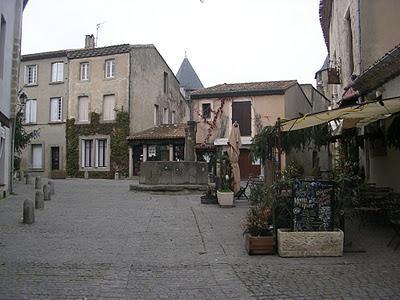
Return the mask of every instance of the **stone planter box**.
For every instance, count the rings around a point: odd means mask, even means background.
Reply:
[[[218,204],[222,207],[234,207],[234,193],[232,192],[223,192],[217,191]]]
[[[278,239],[278,252],[281,257],[300,257],[323,256],[343,256],[343,248],[344,234],[342,230],[314,232],[298,231],[294,232],[289,229],[278,229],[277,237]]]
[[[275,240],[273,236],[253,236],[247,233],[246,235],[245,233],[245,247],[249,255],[254,255],[261,254],[259,255],[270,254],[274,254],[275,252]]]

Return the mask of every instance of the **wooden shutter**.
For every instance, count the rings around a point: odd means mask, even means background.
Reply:
[[[232,122],[233,124],[236,120],[239,124],[240,128],[241,136],[251,136],[251,103],[250,101],[246,101],[244,102],[233,102],[232,105]]]

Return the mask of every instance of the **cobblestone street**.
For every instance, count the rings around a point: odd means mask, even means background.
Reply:
[[[17,183],[16,194],[0,201],[0,299],[400,299],[400,251],[385,247],[391,236],[390,229],[373,229],[364,240],[363,228],[359,235],[364,241],[363,247],[367,252],[348,253],[338,258],[302,258],[290,259],[277,256],[248,256],[244,249],[240,221],[247,209],[247,202],[240,202],[235,208],[222,209],[215,205],[201,205],[199,195],[156,195],[129,191],[129,181],[93,180],[72,179],[55,181],[56,193],[52,200],[45,203],[45,209],[41,211],[35,210],[36,224],[26,225],[21,223],[23,201],[28,198],[34,200],[34,186]]]

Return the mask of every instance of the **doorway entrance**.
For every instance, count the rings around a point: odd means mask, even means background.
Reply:
[[[60,168],[60,147],[56,146],[52,147],[51,148],[51,170],[59,170]]]

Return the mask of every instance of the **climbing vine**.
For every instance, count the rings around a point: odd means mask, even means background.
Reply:
[[[254,137],[250,148],[252,159],[255,160],[260,159],[264,163],[266,159],[271,160],[275,157],[275,151],[281,142],[281,147],[283,152],[288,153],[293,149],[299,150],[303,150],[312,143],[313,147],[320,148],[321,146],[328,145],[332,139],[330,129],[328,124],[322,124],[316,126],[295,131],[281,132],[281,137],[279,142],[278,131],[278,126],[266,126]]]
[[[92,112],[90,116],[91,121],[90,124],[75,124],[75,119],[71,119],[67,120],[66,129],[66,133],[67,163],[66,167],[68,176],[73,177],[84,177],[84,172],[80,171],[79,152],[79,137],[99,134],[110,136],[110,171],[90,171],[89,174],[90,178],[106,178],[113,179],[115,171],[119,171],[120,175],[125,177],[128,176],[129,164],[129,149],[126,139],[129,134],[129,112],[116,111],[116,121],[112,123],[100,123],[100,114]]]

